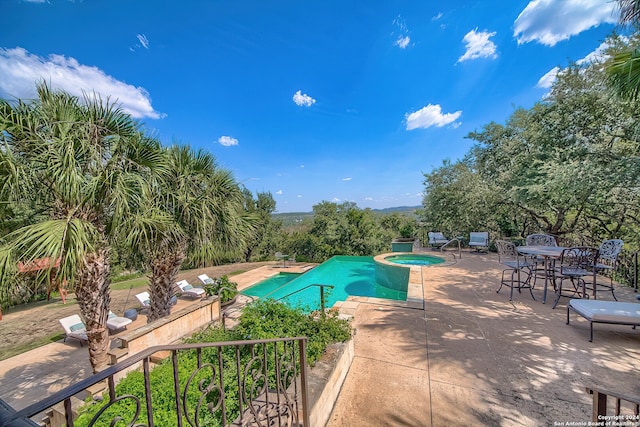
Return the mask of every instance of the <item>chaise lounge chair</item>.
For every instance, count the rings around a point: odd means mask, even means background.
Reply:
[[[186,296],[193,298],[202,298],[205,294],[204,288],[194,287],[185,280],[183,280],[176,283],[179,288],[181,293]]]
[[[117,315],[111,311],[109,311],[109,317],[108,315],[107,325],[110,332],[115,332],[119,330],[126,329],[128,324],[132,323],[132,319],[125,317],[121,317]]]
[[[634,329],[640,325],[640,304],[615,301],[589,300],[581,299],[574,299],[569,301],[567,308],[567,319],[566,323],[569,324],[569,313],[571,309],[589,321],[590,329],[590,337],[589,342],[593,342],[593,323],[599,323],[625,325],[633,326]]]
[[[86,332],[86,328],[79,315],[75,314],[59,320],[61,325],[65,331],[65,337],[63,341],[65,343],[67,338],[73,338],[78,340],[82,346],[83,341],[88,342],[88,338]]]
[[[206,274],[202,274],[198,276],[198,278],[204,285],[213,283],[213,279],[212,279]]]
[[[150,295],[149,293],[145,291],[136,295],[136,298],[139,302],[142,307],[142,309],[146,309],[150,308]]]

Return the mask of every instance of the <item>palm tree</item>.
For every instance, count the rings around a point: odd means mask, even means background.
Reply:
[[[616,53],[609,60],[606,67],[612,86],[617,94],[626,99],[637,99],[640,94],[640,50],[636,47],[632,47]],[[637,26],[640,22],[640,0],[617,0],[618,6],[620,10],[619,24]]]
[[[121,230],[126,241],[126,246],[142,252],[150,270],[150,308],[148,316],[149,323],[170,314],[170,301],[173,295],[177,274],[189,255],[194,263],[202,263],[212,259],[220,248],[241,248],[252,225],[242,215],[242,194],[231,173],[218,167],[212,155],[202,150],[195,151],[186,146],[174,145],[166,150],[167,173],[154,175],[151,197],[134,212]]]
[[[95,373],[106,364],[109,341],[107,325],[110,299],[110,266],[109,261],[110,233],[126,214],[134,199],[145,193],[146,183],[141,173],[157,162],[152,145],[141,143],[132,149],[132,142],[141,140],[139,125],[118,107],[94,94],[80,98],[52,90],[45,84],[38,84],[38,99],[30,102],[16,102],[0,101],[0,133],[3,145],[0,149],[0,173],[5,185],[0,188],[1,201],[33,209],[32,222],[2,237],[0,252],[0,281],[5,298],[14,282],[16,262],[48,257],[60,261],[56,271],[57,279],[75,292],[88,337],[90,361]],[[42,281],[51,271],[43,270],[39,277]]]

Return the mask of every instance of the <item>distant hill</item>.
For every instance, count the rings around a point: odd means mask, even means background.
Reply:
[[[293,225],[299,224],[306,220],[311,220],[313,217],[313,212],[294,212],[290,213],[278,213],[272,214],[273,218],[281,221],[285,227]],[[373,212],[379,215],[385,215],[394,213],[398,213],[408,215],[415,215],[415,211],[422,208],[422,206],[402,206],[398,207],[394,207],[382,209],[372,209]]]

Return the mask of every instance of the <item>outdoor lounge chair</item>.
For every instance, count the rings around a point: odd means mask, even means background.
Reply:
[[[440,247],[448,243],[449,243],[450,239],[448,239],[444,236],[442,232],[429,232],[428,235],[428,244],[432,247],[437,248],[435,247]]]
[[[113,332],[123,329],[126,329],[128,324],[132,323],[132,319],[127,318],[118,316],[110,310],[107,322],[107,326],[110,331]]]
[[[198,278],[204,285],[213,283],[213,279],[212,279],[206,274],[202,274],[198,276]]]
[[[179,288],[181,293],[186,296],[193,298],[202,298],[205,294],[204,288],[194,287],[185,280],[183,280],[176,283]]]
[[[487,250],[489,249],[489,232],[470,232],[469,247],[475,249],[476,251]]]
[[[63,341],[65,343],[67,338],[73,338],[79,340],[82,347],[83,341],[89,341],[86,332],[86,328],[79,315],[75,314],[59,320],[61,325],[65,331],[65,337]]]
[[[593,323],[601,323],[633,326],[633,329],[640,325],[640,304],[615,301],[589,300],[581,299],[574,299],[569,301],[567,308],[567,319],[566,324],[569,324],[569,313],[570,308],[590,322],[590,335],[589,342],[593,342]]]
[[[146,309],[150,308],[150,297],[149,293],[145,291],[136,295],[136,298],[139,302],[142,307],[142,309]]]

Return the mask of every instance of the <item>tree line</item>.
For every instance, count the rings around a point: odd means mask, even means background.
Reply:
[[[442,166],[425,175],[424,220],[427,226],[447,232],[466,230],[488,230],[496,237],[518,238],[534,232],[552,233],[567,242],[595,244],[606,238],[621,238],[632,247],[638,248],[640,221],[640,132],[640,113],[638,101],[618,88],[619,78],[612,75],[609,61],[570,64],[558,73],[556,80],[548,94],[531,108],[517,108],[503,124],[493,122],[466,136],[476,142],[463,159],[455,162],[445,161]],[[625,37],[614,35],[608,39],[608,58],[615,58],[622,52],[637,49],[639,36]]]

